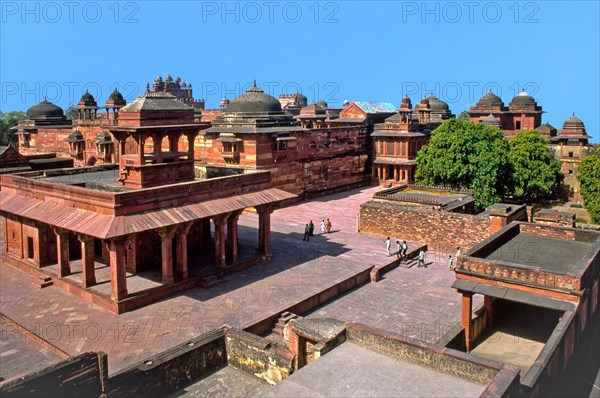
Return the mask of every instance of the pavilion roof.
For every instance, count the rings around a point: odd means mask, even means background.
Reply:
[[[271,188],[249,193],[241,194],[227,198],[219,198],[196,203],[154,210],[136,214],[117,216],[100,214],[93,211],[75,208],[49,201],[44,201],[29,197],[2,192],[0,199],[0,212],[16,215],[55,227],[101,239],[108,239],[179,224],[257,206],[268,204],[277,204],[297,196],[275,188]]]

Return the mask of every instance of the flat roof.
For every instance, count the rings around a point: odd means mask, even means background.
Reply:
[[[542,268],[545,270],[561,273],[568,273],[578,271],[581,263],[592,247],[593,244],[588,242],[568,240],[520,232],[512,238],[501,245],[495,250],[484,257],[486,259],[513,263]]]
[[[479,397],[488,386],[479,384],[420,365],[381,354],[350,342],[345,342],[315,361],[310,363],[269,389],[259,394],[260,397],[376,397]]]

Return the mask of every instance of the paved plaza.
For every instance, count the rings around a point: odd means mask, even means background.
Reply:
[[[355,230],[359,205],[369,200],[378,187],[368,187],[306,201],[275,211],[272,216],[273,259],[237,274],[226,277],[221,285],[208,289],[198,287],[146,307],[117,316],[97,306],[53,286],[41,289],[32,284],[31,276],[4,264],[0,268],[0,312],[71,355],[89,351],[102,351],[108,354],[110,374],[224,324],[237,328],[243,328],[265,317],[282,311],[294,304],[376,264],[385,264],[391,260],[385,252],[384,237],[357,234]],[[460,321],[460,295],[450,288],[454,275],[446,269],[442,255],[428,251],[428,268],[400,267],[385,275],[382,281],[365,285],[314,311],[310,316],[324,316],[357,321],[429,341],[436,341],[449,326]],[[257,239],[257,214],[245,213],[240,218],[240,240]],[[308,242],[302,241],[304,226],[311,218],[316,226],[315,236]],[[330,218],[333,225],[331,234],[318,234],[320,220]],[[0,356],[7,349],[0,347]],[[413,248],[416,242],[409,242]]]

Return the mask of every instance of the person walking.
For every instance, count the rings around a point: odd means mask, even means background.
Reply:
[[[325,220],[322,220],[320,225],[320,229],[322,234],[325,233],[326,229],[326,227]]]
[[[426,267],[424,261],[425,253],[422,248],[419,252],[418,257],[418,267],[422,267],[420,266]]]
[[[449,254],[448,265],[448,270],[451,271],[455,269],[455,261],[451,254],[450,256]]]
[[[332,224],[329,219],[327,219],[326,226],[326,232],[329,233],[331,232]]]
[[[407,256],[408,246],[406,241],[403,241],[402,248],[402,256],[405,262],[406,260],[407,262]]]
[[[399,240],[396,241],[397,253],[396,252],[398,260],[399,259],[401,258],[402,248],[401,244]]]
[[[391,256],[391,251],[390,253],[391,246],[391,242],[390,237],[386,237],[388,238],[384,241],[386,245],[386,249],[388,256]]]
[[[312,237],[314,233],[314,224],[311,219],[309,223],[309,236]]]
[[[310,233],[310,229],[309,224],[306,224],[305,227],[303,241],[309,241]]]

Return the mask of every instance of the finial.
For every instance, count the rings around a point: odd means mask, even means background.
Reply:
[[[575,116],[575,112],[574,113],[573,111],[572,116]]]
[[[149,93],[150,92],[150,88],[149,83],[147,83],[146,88],[146,93]]]
[[[253,81],[253,88],[257,88],[256,82],[255,78]]]

